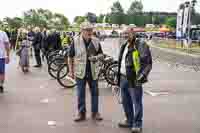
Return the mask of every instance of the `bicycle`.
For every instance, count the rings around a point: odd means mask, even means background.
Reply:
[[[54,53],[57,55],[53,56],[53,57],[52,59],[48,61],[48,71],[49,75],[55,79],[57,78],[57,72],[61,66],[67,63],[67,58],[66,53],[67,55],[67,49],[62,49],[64,50],[59,51],[59,53]],[[67,74],[68,73],[64,74],[67,75]]]
[[[100,67],[98,77],[98,81],[101,78],[106,80],[108,84],[114,85],[116,84],[115,79],[113,76],[117,75],[114,73],[117,73],[113,71],[113,68],[118,68],[118,64],[117,61],[113,61],[115,60],[111,57],[106,55],[102,55],[105,57],[100,57],[96,60],[101,64]],[[69,72],[69,69],[67,64],[63,65],[59,68],[59,69],[57,73],[57,80],[60,85],[65,88],[72,88],[76,86],[76,81],[70,77],[66,75],[66,77],[63,77],[63,75]]]

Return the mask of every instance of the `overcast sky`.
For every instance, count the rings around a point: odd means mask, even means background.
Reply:
[[[50,9],[51,11],[65,14],[69,19],[72,23],[74,17],[79,15],[83,15],[87,12],[93,12],[97,14],[104,13],[108,12],[112,4],[112,3],[117,0],[1,0],[0,5],[0,19],[4,18],[6,16],[12,17],[17,16],[21,16],[23,11],[24,11],[28,10],[32,8],[37,8]],[[175,12],[177,11],[179,4],[184,2],[187,0],[142,0],[144,6],[144,10],[147,11],[158,11]],[[126,12],[130,5],[130,3],[135,0],[119,0]],[[196,8],[200,13],[200,0],[198,0],[197,8]]]

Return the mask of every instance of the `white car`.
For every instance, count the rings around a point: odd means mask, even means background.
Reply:
[[[129,24],[129,27],[131,28],[135,28],[138,27],[134,24]]]

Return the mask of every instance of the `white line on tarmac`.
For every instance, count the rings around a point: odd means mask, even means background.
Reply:
[[[156,96],[165,95],[169,95],[169,92],[154,92],[146,90],[143,92],[154,97]]]

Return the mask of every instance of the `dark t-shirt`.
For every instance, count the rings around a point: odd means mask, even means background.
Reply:
[[[134,86],[135,85],[134,82],[136,79],[136,73],[134,64],[133,60],[133,56],[132,55],[133,51],[135,51],[135,48],[128,48],[128,52],[126,54],[125,61],[126,59],[125,63],[126,67],[126,75],[128,80],[133,82],[131,82],[132,84],[129,83],[129,86]]]
[[[87,56],[86,72],[85,78],[90,79],[92,79],[92,75],[90,62]],[[74,43],[73,43],[70,45],[69,52],[68,56],[72,58],[75,56],[75,50]],[[92,40],[87,41],[83,39],[85,44],[86,49],[88,49],[88,47],[92,44],[91,41]],[[100,54],[103,53],[102,49],[100,44],[99,43],[99,48],[96,54]],[[88,52],[87,55],[89,55]]]

